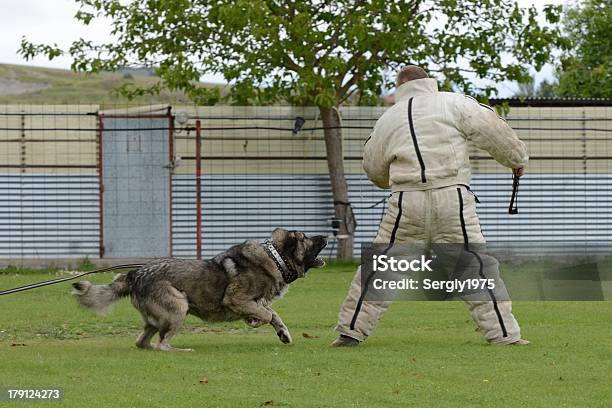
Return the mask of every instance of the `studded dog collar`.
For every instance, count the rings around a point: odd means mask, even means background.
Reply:
[[[286,259],[283,257],[270,240],[266,240],[262,244],[266,252],[273,260],[280,271],[283,277],[284,281],[288,284],[294,281],[299,278],[298,272],[294,268],[290,266]]]

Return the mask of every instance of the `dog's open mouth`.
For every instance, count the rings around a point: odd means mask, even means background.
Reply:
[[[314,259],[313,264],[312,266],[315,268],[320,268],[324,267],[326,263],[324,259],[320,256],[319,256]]]
[[[317,251],[311,255],[315,255],[314,259],[310,257],[311,261],[307,263],[310,265],[310,268],[322,268],[327,264],[323,258],[320,254],[327,245],[327,239],[323,236],[317,236],[313,238],[314,244]]]

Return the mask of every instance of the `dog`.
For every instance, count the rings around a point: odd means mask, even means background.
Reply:
[[[269,305],[285,294],[290,283],[304,276],[310,268],[322,268],[326,262],[318,255],[327,244],[327,239],[323,236],[306,237],[305,233],[278,228],[273,231],[269,240],[262,242],[250,240],[235,246],[209,260],[187,260],[172,258],[156,259],[139,268],[120,274],[109,285],[93,285],[87,281],[81,281],[73,284],[73,293],[81,305],[99,314],[103,314],[120,298],[130,296],[132,304],[141,313],[144,323],[144,330],[135,343],[138,348],[168,351],[193,351],[171,347],[170,341],[177,333],[188,313],[206,321],[218,322],[244,320],[250,327],[258,327],[264,324],[272,324],[281,342],[288,344],[292,342],[290,332],[280,317]],[[159,332],[159,343],[152,346],[152,339]]]

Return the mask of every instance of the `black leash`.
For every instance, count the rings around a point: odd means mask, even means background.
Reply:
[[[87,272],[80,273],[76,275],[70,277],[53,279],[51,280],[35,283],[15,288],[0,291],[0,296],[19,292],[50,285],[54,284],[68,281],[73,280],[86,275],[114,270],[137,268],[144,266],[146,264],[126,264],[124,265],[118,265],[95,270]]]
[[[371,209],[376,207],[381,204],[385,203],[387,200],[391,195],[384,197],[378,201],[370,205],[362,206],[354,206],[350,203],[342,201],[334,201],[334,205],[342,205],[349,206],[355,209]]]
[[[508,210],[509,215],[514,215],[518,214],[518,192],[520,176],[519,176],[513,171],[513,172],[512,194]]]
[[[380,200],[370,205],[362,206],[355,207],[350,203],[342,201],[334,201],[334,205],[343,205],[351,208],[351,216],[353,220],[353,225],[356,226],[357,224],[353,210],[354,209],[371,209],[375,208],[381,204],[383,205],[382,208],[379,224],[382,223],[385,213],[387,200],[392,194],[389,195],[389,196],[381,198]],[[331,258],[336,245],[336,239],[332,240],[332,245],[330,245],[329,250],[328,258],[332,259]],[[337,235],[336,231],[333,236]]]

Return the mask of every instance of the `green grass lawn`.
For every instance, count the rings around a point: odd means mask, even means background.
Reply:
[[[282,345],[271,328],[249,329],[243,323],[209,324],[190,317],[181,333],[175,339],[174,346],[194,348],[194,353],[168,353],[138,350],[133,344],[141,323],[139,315],[125,299],[107,316],[99,317],[77,307],[66,283],[21,293],[0,297],[0,387],[61,387],[66,391],[62,406],[86,407],[113,406],[131,407],[258,406],[350,406],[369,407],[392,406],[533,406],[569,407],[611,405],[612,304],[605,302],[515,302],[514,309],[525,335],[533,344],[523,347],[487,346],[460,302],[397,302],[391,308],[372,337],[356,349],[329,349],[328,344],[336,337],[333,329],[339,308],[354,272],[354,265],[337,265],[309,273],[308,277],[293,284],[287,296],[274,305],[292,332],[294,345]],[[53,278],[56,274],[24,274],[0,273],[0,289]],[[113,274],[100,274],[91,281],[109,282]]]

